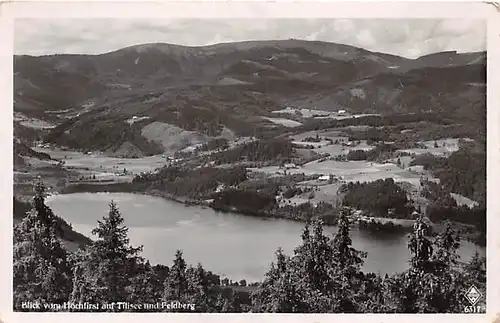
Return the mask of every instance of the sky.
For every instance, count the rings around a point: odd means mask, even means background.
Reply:
[[[383,52],[410,58],[414,58],[436,52],[454,50],[461,52],[481,51],[486,49],[486,24],[484,20],[390,19],[212,19],[164,19],[158,20],[144,19],[16,19],[14,26],[14,54],[32,55],[63,54],[100,54],[133,45],[160,42],[191,46],[200,46],[223,42],[284,39],[290,38],[333,42],[361,47],[373,51]]]

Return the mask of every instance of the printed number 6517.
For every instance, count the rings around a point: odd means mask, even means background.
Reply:
[[[483,313],[482,308],[482,307],[478,305],[479,306],[465,306],[464,308],[464,312],[467,313]]]

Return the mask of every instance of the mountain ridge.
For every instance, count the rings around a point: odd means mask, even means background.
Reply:
[[[184,45],[171,43],[161,42],[140,43],[101,53],[90,54],[86,53],[58,53],[39,55],[17,54],[13,56],[20,56],[41,57],[67,55],[68,56],[101,56],[125,50],[130,50],[140,48],[154,47],[158,46],[182,48],[196,50],[194,49],[204,50],[236,46],[240,45],[240,51],[241,50],[250,48],[255,45],[260,44],[285,43],[286,42],[298,44],[320,44],[324,46],[332,45],[335,46],[348,49],[357,49],[365,52],[388,56],[388,57],[401,58],[407,60],[417,60],[438,54],[470,55],[469,54],[475,55],[486,54],[486,50],[480,51],[460,52],[457,50],[449,50],[425,54],[415,58],[411,58],[389,53],[373,51],[352,45],[323,41],[296,39],[278,39],[274,40],[253,40],[245,41],[223,42],[206,45]],[[246,46],[248,48],[241,48]]]
[[[374,52],[352,46],[332,43],[289,39],[278,41],[255,41],[219,44],[197,47],[157,43],[130,46],[104,54],[94,55],[65,54],[42,56],[14,56],[14,111],[35,118],[52,121],[59,125],[51,130],[45,140],[79,149],[117,150],[125,142],[147,154],[158,153],[161,149],[154,143],[149,144],[141,134],[142,128],[153,122],[168,124],[211,137],[218,137],[224,127],[241,136],[263,131],[272,125],[262,117],[272,117],[271,113],[288,105],[330,111],[342,108],[354,113],[373,112],[385,114],[423,112],[434,106],[434,110],[456,114],[460,118],[476,121],[485,109],[485,88],[469,84],[485,84],[486,52],[462,53],[451,51],[426,55],[414,60],[393,55]],[[107,135],[118,141],[111,146],[102,141]],[[139,115],[142,120],[132,125],[128,120]]]

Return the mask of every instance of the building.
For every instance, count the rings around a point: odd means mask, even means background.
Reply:
[[[364,212],[361,210],[357,210],[353,213],[353,217],[358,218],[362,217],[364,216]]]
[[[346,114],[346,110],[338,110],[337,114],[338,113],[340,115]]]
[[[217,187],[215,192],[218,193],[222,192],[226,187],[224,184],[219,184],[218,187]]]

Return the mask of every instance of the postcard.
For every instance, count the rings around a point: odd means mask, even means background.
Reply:
[[[493,320],[499,308],[498,268],[498,190],[498,92],[499,26],[498,11],[492,3],[410,2],[87,2],[15,2],[2,4],[2,52],[4,168],[5,184],[2,203],[4,247],[2,322],[102,319],[121,320],[267,320],[320,322],[338,320],[452,320],[470,322]]]

